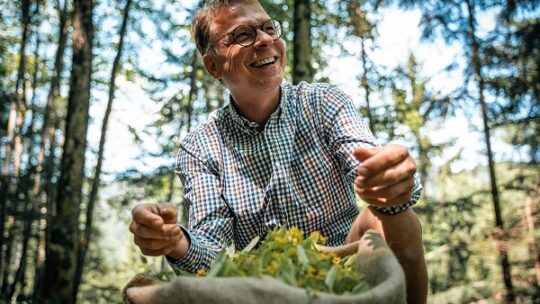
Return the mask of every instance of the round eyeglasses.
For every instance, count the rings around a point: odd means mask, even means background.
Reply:
[[[278,20],[270,19],[259,25],[241,25],[237,27],[230,32],[224,35],[216,41],[220,40],[227,36],[231,35],[233,38],[235,43],[242,46],[249,46],[253,44],[256,40],[257,34],[257,30],[259,29],[271,37],[274,41],[280,38],[282,33],[281,24]]]

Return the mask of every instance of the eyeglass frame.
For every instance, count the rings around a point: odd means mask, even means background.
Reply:
[[[216,43],[224,38],[229,35],[232,35],[235,44],[245,47],[253,45],[257,39],[258,31],[259,29],[266,34],[270,36],[272,36],[263,29],[263,25],[269,22],[269,21],[273,21],[273,26],[275,21],[278,24],[279,28],[279,35],[275,38],[273,38],[273,41],[275,41],[282,37],[282,25],[280,21],[275,19],[269,19],[258,25],[255,25],[243,24],[236,27],[231,31],[225,34],[216,40],[208,46],[207,51],[214,47]],[[245,26],[250,27],[254,32],[255,34],[252,40],[249,44],[244,45],[238,42],[234,33],[236,30]]]

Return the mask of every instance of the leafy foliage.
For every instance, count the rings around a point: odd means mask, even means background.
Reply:
[[[356,255],[345,257],[338,257],[334,253],[328,254],[320,252],[315,245],[319,243],[324,243],[324,238],[317,232],[313,232],[306,239],[300,230],[294,227],[289,230],[283,227],[269,232],[263,241],[254,249],[259,241],[257,236],[246,248],[239,252],[235,252],[234,245],[220,252],[212,263],[208,273],[203,269],[198,272],[198,276],[230,277],[235,276],[255,276],[268,275],[277,278],[290,285],[315,291],[328,292],[338,294],[356,293],[367,290],[369,286],[360,273],[354,269]]]

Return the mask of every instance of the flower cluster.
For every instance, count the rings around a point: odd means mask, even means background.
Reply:
[[[268,275],[279,279],[290,285],[313,291],[319,291],[340,294],[361,292],[369,287],[358,271],[354,269],[356,255],[342,258],[335,255],[319,252],[314,244],[324,244],[326,240],[317,232],[313,232],[305,239],[302,231],[294,227],[288,230],[283,227],[269,232],[265,239],[260,242],[257,237],[242,251],[235,251],[233,246],[220,252],[212,264],[208,272],[202,270],[197,273],[198,276],[214,276],[221,277],[244,276],[257,276]]]

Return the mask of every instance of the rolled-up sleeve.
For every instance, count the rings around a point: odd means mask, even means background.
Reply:
[[[324,132],[330,146],[336,158],[340,164],[343,172],[352,184],[358,175],[357,170],[361,163],[353,156],[353,152],[356,147],[361,147],[370,148],[378,145],[370,129],[362,119],[355,108],[350,97],[334,87],[330,87],[326,92],[325,100],[321,107]],[[373,206],[375,209],[388,214],[395,214],[403,211],[416,203],[420,197],[422,188],[418,176],[415,174],[412,195],[410,200],[397,205],[385,207]]]
[[[221,249],[231,244],[233,240],[232,234],[233,220],[232,214],[222,197],[222,187],[217,173],[212,171],[204,159],[204,153],[188,140],[181,145],[177,160],[176,172],[179,176],[184,186],[184,201],[187,205],[189,221],[188,228],[184,229],[190,240],[190,246],[186,255],[182,259],[174,261],[167,260],[178,275],[180,269],[193,272],[202,268],[208,269],[212,261]]]

